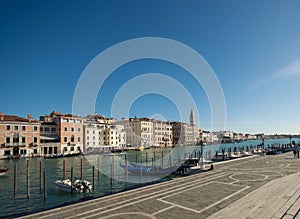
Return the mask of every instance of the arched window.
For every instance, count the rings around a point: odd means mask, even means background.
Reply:
[[[71,138],[71,142],[74,142],[74,135],[72,135]]]

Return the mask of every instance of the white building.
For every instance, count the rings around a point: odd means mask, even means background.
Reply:
[[[135,147],[147,147],[152,146],[154,145],[153,136],[153,122],[148,118],[127,118],[129,119],[124,119],[122,120],[122,124],[124,125],[126,132],[126,141],[128,145]]]

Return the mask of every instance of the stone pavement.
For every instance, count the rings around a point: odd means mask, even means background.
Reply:
[[[286,218],[300,218],[299,208],[300,210],[300,159],[293,159],[293,153],[288,153],[274,156],[256,156],[235,160],[228,161],[215,164],[215,170],[185,177],[177,178],[173,180],[104,197],[46,211],[31,215],[25,216],[22,218],[187,218]]]

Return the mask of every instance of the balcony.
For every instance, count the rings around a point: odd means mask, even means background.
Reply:
[[[26,145],[26,143],[14,142],[12,143],[5,143],[5,147],[7,148],[14,147],[25,147]]]

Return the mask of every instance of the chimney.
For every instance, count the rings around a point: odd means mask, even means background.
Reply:
[[[32,122],[33,120],[32,115],[30,114],[27,115],[29,122]]]
[[[4,121],[4,113],[2,112],[0,112],[0,121]]]

